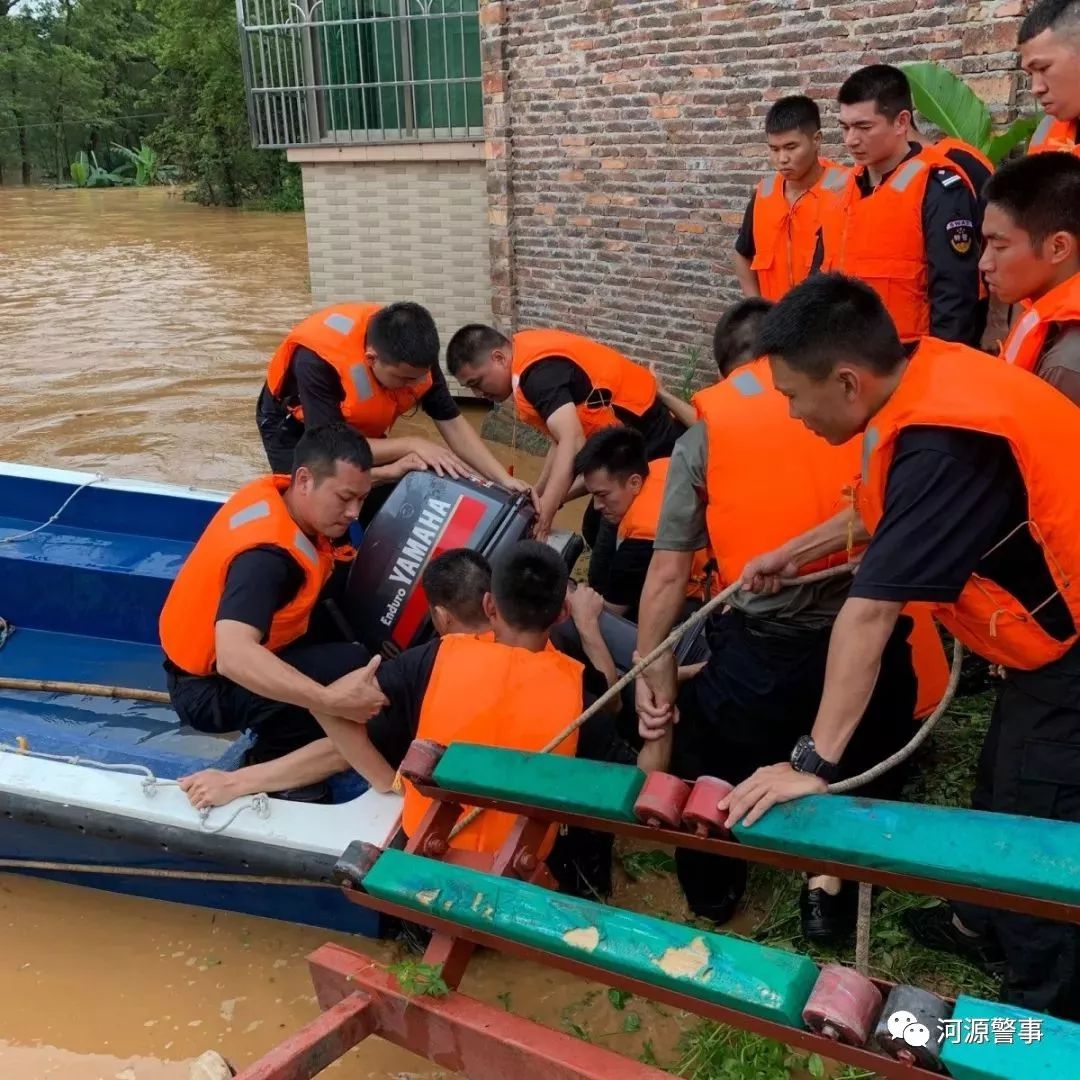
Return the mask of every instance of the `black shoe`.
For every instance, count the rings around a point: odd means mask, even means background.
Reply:
[[[311,784],[283,790],[273,793],[272,798],[301,803],[320,804],[327,804],[331,802],[331,793],[330,786],[325,780]]]
[[[724,925],[735,915],[742,893],[729,890],[718,900],[711,899],[707,904],[690,902],[688,897],[688,905],[693,914],[700,918],[708,920],[718,925]]]
[[[802,932],[805,939],[816,944],[834,945],[843,943],[854,933],[857,915],[858,885],[852,882],[842,882],[839,893],[834,896],[822,888],[811,889],[804,883],[800,895],[799,904]]]
[[[902,924],[917,942],[928,948],[958,955],[993,973],[1004,965],[1005,957],[996,941],[982,935],[970,936],[959,931],[953,923],[953,912],[947,904],[939,904],[928,908],[915,908],[904,912],[901,918]]]

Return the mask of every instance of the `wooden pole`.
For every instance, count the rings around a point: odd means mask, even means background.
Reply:
[[[169,695],[165,692],[145,689],[77,682],[13,678],[0,676],[0,690],[12,690],[47,693],[63,693],[165,704],[170,704]]]

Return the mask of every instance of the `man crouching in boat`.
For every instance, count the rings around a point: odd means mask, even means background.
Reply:
[[[206,769],[179,779],[180,786],[196,809],[210,809],[246,795],[302,788],[321,782],[349,767],[328,737],[316,740],[285,756],[234,770]],[[423,572],[421,585],[429,604],[429,615],[437,635],[458,634],[482,635],[491,632],[491,624],[484,610],[484,599],[491,586],[491,570],[486,557],[466,547],[445,551],[431,560]],[[383,745],[382,752],[387,759],[396,763],[401,760],[412,739],[410,730],[402,730],[395,738],[392,745]]]
[[[180,718],[198,730],[215,733],[252,729],[256,739],[249,760],[259,762],[285,755],[324,735],[315,715],[340,718],[343,724],[369,720],[387,703],[374,677],[379,661],[360,646],[347,643],[312,643],[305,638],[314,607],[335,563],[331,542],[345,534],[372,486],[372,456],[364,437],[340,423],[306,431],[296,448],[292,476],[265,476],[242,487],[215,515],[179,571],[163,608],[159,625],[171,702]]]

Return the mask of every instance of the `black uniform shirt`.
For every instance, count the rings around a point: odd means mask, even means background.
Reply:
[[[593,389],[589,376],[577,363],[565,356],[550,356],[538,361],[529,366],[522,376],[519,385],[520,392],[545,422],[561,407],[566,404],[579,405],[590,399]],[[646,452],[649,460],[669,456],[676,440],[685,430],[657,398],[640,418],[616,406],[613,411],[621,422],[640,431],[646,443]]]

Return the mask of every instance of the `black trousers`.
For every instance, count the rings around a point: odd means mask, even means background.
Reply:
[[[708,633],[713,656],[700,675],[683,686],[679,698],[680,721],[676,727],[671,771],[687,780],[711,774],[736,784],[749,777],[757,768],[787,760],[797,739],[812,728],[823,689],[830,630],[795,630],[789,624],[765,626],[734,611],[713,620]],[[903,746],[913,734],[916,687],[907,637],[911,620],[901,619],[885,650],[874,694],[841,762],[844,777],[858,774]],[[742,861],[679,848],[675,853],[678,876],[691,910],[705,918],[726,918],[746,885],[746,864]],[[867,797],[897,798],[906,774],[901,766],[858,791]]]
[[[272,473],[285,475],[292,472],[293,451],[304,432],[304,424],[297,420],[274,399],[264,383],[256,405],[256,423]]]
[[[999,693],[980,757],[972,801],[973,809],[1080,822],[1080,671],[1070,679],[1047,679],[1044,672],[1010,673]],[[1072,1020],[1080,1020],[1080,926],[953,901],[953,909],[968,928],[997,940],[1005,956],[1007,966],[1003,988],[1005,1002]]]
[[[604,593],[611,565],[616,549],[617,527],[606,521],[590,501],[582,520],[582,535],[590,549],[590,561],[588,573],[588,585],[600,592]]]
[[[310,712],[303,708],[263,697],[220,675],[201,677],[185,675],[169,670],[168,687],[173,706],[180,719],[197,730],[214,734],[246,730],[254,732],[255,742],[248,759],[249,764],[276,759],[324,736],[324,732]],[[363,646],[345,642],[325,642],[313,644],[304,640],[285,648],[279,655],[282,660],[318,683],[326,685],[369,662],[370,655]],[[413,737],[413,731],[393,727],[381,712],[368,723],[367,729],[373,743],[393,767],[399,765]]]

